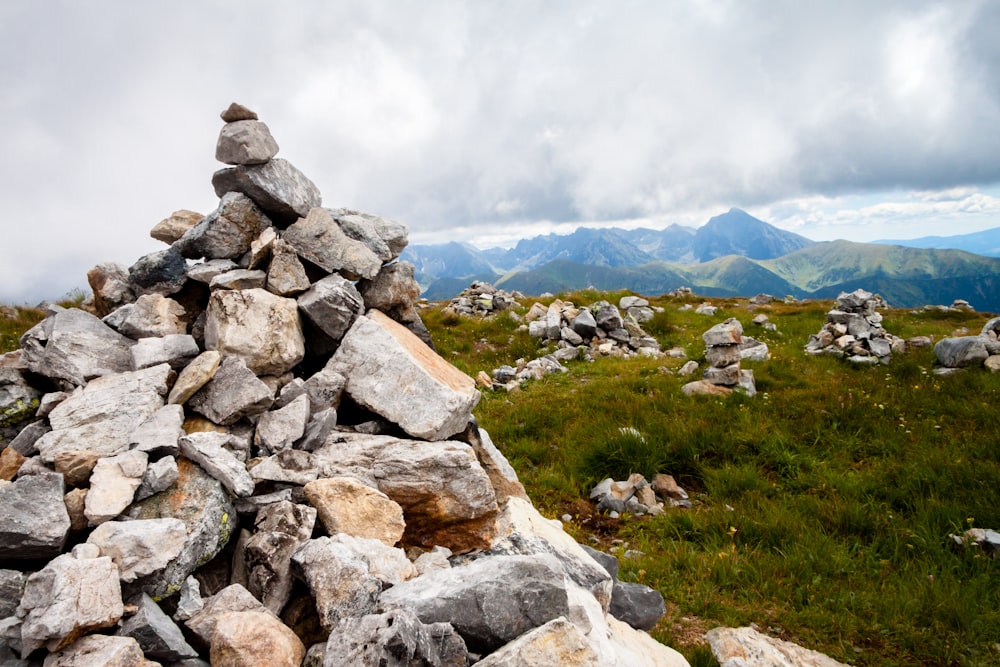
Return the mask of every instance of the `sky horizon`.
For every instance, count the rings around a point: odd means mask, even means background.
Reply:
[[[234,100],[250,106],[270,128],[280,152],[320,187],[324,206],[357,208],[406,223],[412,245],[459,240],[484,248],[583,226],[699,226],[732,207],[815,241],[901,239],[970,233],[1000,226],[1000,5],[993,0],[778,3],[761,0],[692,0],[610,3],[587,0],[485,4],[457,0],[269,3],[264,0],[152,3],[9,0],[0,7],[0,81],[6,94],[0,101],[0,200],[5,205],[4,240],[0,245],[0,303],[31,303],[86,286],[85,271],[103,261],[130,264],[165,245],[148,237],[151,227],[178,208],[210,213],[219,202],[211,185],[220,112]]]

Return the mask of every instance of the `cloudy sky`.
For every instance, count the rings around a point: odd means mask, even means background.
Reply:
[[[132,262],[164,246],[148,237],[149,228],[178,208],[209,212],[218,204],[210,183],[220,111],[235,99],[258,111],[289,160],[321,187],[325,205],[353,207],[406,222],[414,244],[459,239],[484,247],[546,232],[568,233],[581,224],[662,227],[674,222],[696,226],[734,206],[814,240],[908,238],[1000,227],[1000,1],[834,0],[508,1],[237,1],[4,0],[0,5],[0,193],[4,228],[0,243],[0,302],[30,302],[86,286],[85,271],[100,261]]]

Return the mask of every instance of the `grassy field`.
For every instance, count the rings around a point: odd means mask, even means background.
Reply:
[[[771,361],[743,364],[755,370],[757,397],[685,397],[679,387],[689,379],[673,375],[683,359],[569,362],[570,372],[525,385],[520,393],[486,393],[475,414],[511,461],[535,502],[549,516],[572,515],[568,529],[580,540],[619,553],[624,577],[658,588],[668,602],[668,614],[652,634],[683,652],[695,666],[716,664],[700,635],[715,625],[757,625],[763,631],[858,665],[1000,665],[1000,573],[997,563],[972,548],[957,549],[948,536],[972,526],[1000,528],[1000,447],[992,440],[1000,426],[996,405],[1000,377],[978,368],[943,378],[932,374],[934,355],[929,348],[894,357],[888,366],[855,367],[834,358],[805,356],[802,349],[810,334],[818,332],[832,303],[775,304],[751,312],[745,300],[714,300],[720,311],[712,318],[678,310],[684,300],[650,299],[665,309],[646,328],[666,347],[682,346],[691,359],[704,360],[703,331],[728,316],[739,318],[748,334],[769,343]],[[538,355],[537,347],[507,314],[476,321],[430,309],[423,314],[440,352],[469,374]],[[631,472],[673,474],[696,502],[692,510],[669,510],[660,517],[610,519],[594,512],[586,497],[593,484],[607,476],[622,480]],[[977,334],[988,314],[887,310],[883,326],[894,335],[945,337],[964,327]],[[576,293],[562,296],[580,305],[621,294]],[[749,323],[756,313],[765,312],[779,329],[768,333]],[[620,433],[621,426],[637,428],[644,440]]]
[[[569,362],[569,372],[526,384],[520,392],[486,393],[475,414],[513,464],[534,501],[548,517],[573,516],[566,528],[579,540],[619,554],[624,579],[643,582],[663,592],[669,612],[652,634],[683,652],[695,667],[716,664],[701,635],[714,626],[755,624],[763,631],[823,652],[853,665],[1000,665],[1000,571],[997,563],[972,548],[956,548],[947,536],[972,526],[1000,529],[1000,447],[992,440],[1000,430],[1000,414],[996,406],[1000,377],[978,368],[947,377],[932,375],[933,353],[929,348],[894,357],[888,366],[856,367],[829,357],[808,357],[801,351],[810,334],[818,332],[832,303],[775,304],[751,312],[745,300],[713,300],[721,311],[712,318],[678,310],[685,300],[653,298],[665,310],[645,327],[666,347],[682,346],[690,359],[703,360],[702,332],[726,317],[738,317],[746,333],[769,343],[771,361],[743,364],[755,370],[757,397],[686,397],[681,394],[680,359]],[[440,353],[469,374],[540,355],[538,346],[507,313],[484,319],[460,318],[433,307],[422,312]],[[691,495],[695,508],[669,510],[661,517],[611,519],[594,511],[586,496],[594,483],[607,476],[624,479],[630,472],[673,474]],[[963,327],[977,334],[988,314],[886,310],[884,327],[895,335],[944,337]],[[42,316],[38,310],[18,309],[0,314],[0,352],[16,348],[18,334]],[[582,306],[603,298],[616,302],[621,293],[581,292],[562,296]],[[768,333],[749,324],[756,313],[766,312],[779,329]],[[636,428],[644,439],[621,434],[620,427]]]

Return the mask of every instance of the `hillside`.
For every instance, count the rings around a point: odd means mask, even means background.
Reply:
[[[912,239],[878,240],[873,243],[899,245],[908,247],[940,249],[956,249],[991,257],[1000,257],[1000,227],[967,234],[947,236],[929,236]]]
[[[570,362],[567,372],[526,384],[518,393],[485,392],[476,414],[548,516],[559,517],[578,540],[620,555],[623,578],[657,587],[667,597],[668,613],[653,635],[684,652],[693,665],[715,665],[701,635],[714,625],[757,625],[772,635],[815,649],[855,666],[997,665],[996,642],[1000,641],[1000,585],[994,561],[970,548],[957,548],[948,536],[969,527],[1000,528],[1000,464],[990,441],[981,437],[1000,426],[996,411],[981,398],[1000,390],[1000,376],[976,369],[943,378],[932,374],[933,354],[928,348],[894,356],[888,366],[856,368],[829,357],[806,357],[801,346],[823,323],[831,302],[779,304],[751,311],[744,300],[724,299],[715,318],[679,309],[702,298],[685,299],[651,298],[664,311],[645,326],[666,348],[681,347],[690,359],[705,361],[701,332],[730,316],[740,319],[748,333],[770,345],[771,360],[751,364],[759,393],[755,398],[683,397],[679,387],[688,380],[675,374],[686,359]],[[481,320],[452,316],[433,308],[423,313],[440,351],[470,375],[527,355],[533,343],[508,316]],[[605,477],[625,478],[630,472],[672,474],[694,502],[692,510],[671,509],[659,517],[611,519],[586,500],[591,487]],[[986,314],[884,310],[886,329],[899,336],[946,336],[961,326],[978,332]],[[578,305],[622,295],[590,291],[564,295]],[[750,327],[750,318],[765,312],[778,329],[776,333]],[[643,438],[621,433],[623,427],[635,429]]]

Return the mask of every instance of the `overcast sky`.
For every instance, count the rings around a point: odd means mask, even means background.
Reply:
[[[0,302],[30,302],[86,286],[85,271],[101,261],[132,262],[164,246],[148,237],[149,228],[178,208],[209,212],[218,204],[211,186],[220,110],[237,100],[259,112],[287,158],[320,186],[326,205],[353,207],[407,223],[412,244],[462,240],[484,247],[552,231],[568,233],[581,224],[662,227],[674,222],[696,226],[733,206],[814,240],[902,238],[957,234],[1000,226],[1000,8],[998,0],[896,1],[711,0],[442,2],[242,1],[4,0],[0,5],[0,194],[4,230],[0,240]]]

